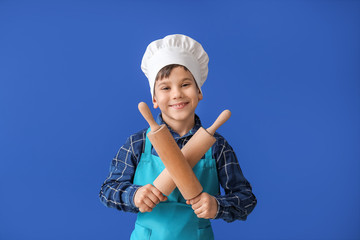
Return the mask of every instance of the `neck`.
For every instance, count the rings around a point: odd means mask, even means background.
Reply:
[[[172,119],[168,119],[167,116],[163,116],[163,119],[171,128],[173,130],[180,135],[180,137],[184,136],[187,133],[194,127],[195,123],[195,114],[193,114],[193,116],[183,121],[177,121]]]

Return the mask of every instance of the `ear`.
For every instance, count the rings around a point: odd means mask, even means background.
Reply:
[[[152,101],[153,103],[153,108],[155,109],[159,107],[155,96],[154,96]]]
[[[201,91],[200,90],[199,88],[198,99],[199,101],[203,99],[203,95]]]

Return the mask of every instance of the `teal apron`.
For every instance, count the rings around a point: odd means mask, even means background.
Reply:
[[[191,207],[191,205],[187,205],[185,200],[177,188],[168,196],[168,201],[159,203],[151,212],[139,213],[135,224],[135,228],[131,236],[131,240],[145,240],[149,239],[154,240],[209,240],[214,239],[214,237],[210,221],[207,219],[198,218]],[[142,155],[134,176],[134,184],[141,185],[152,184],[156,178],[165,168],[160,158],[151,154],[152,144],[146,136],[144,153]],[[211,148],[206,152],[204,159],[201,159],[193,169],[194,172],[203,187],[204,191],[213,196],[219,194],[219,186],[215,159],[212,159]]]

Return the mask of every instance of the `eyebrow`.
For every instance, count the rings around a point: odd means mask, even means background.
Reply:
[[[167,83],[167,81],[160,81],[162,82],[157,82],[159,83],[155,85],[158,87],[159,87],[163,85],[166,85]]]
[[[184,81],[188,80],[192,81],[194,79],[188,78],[184,78],[180,81]]]

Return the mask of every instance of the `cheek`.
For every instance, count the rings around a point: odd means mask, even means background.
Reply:
[[[165,104],[167,100],[166,101],[166,97],[162,95],[158,95],[156,99],[156,102],[158,106],[161,106]]]
[[[196,89],[195,91],[194,88],[191,92],[191,93],[188,94],[192,94],[190,95],[194,98],[199,98],[200,95],[199,90]]]

